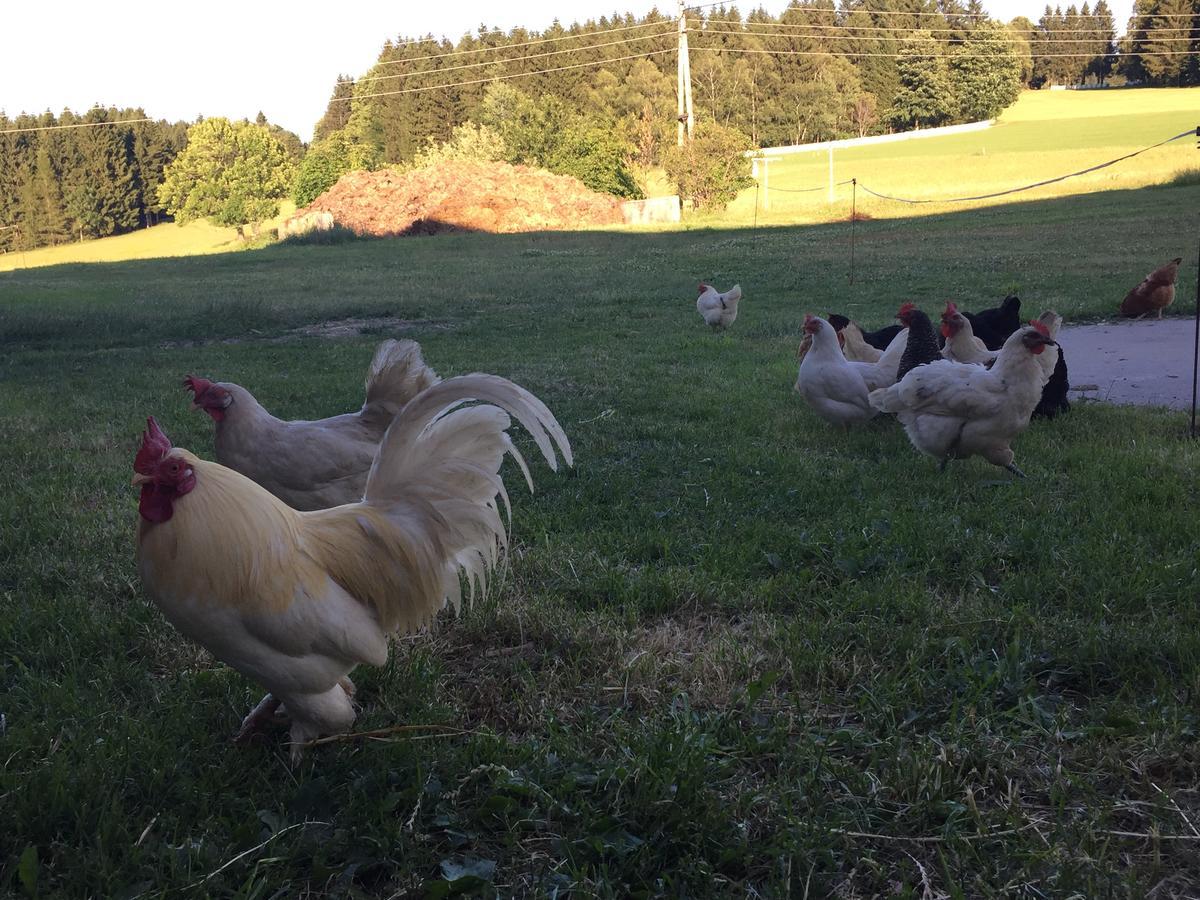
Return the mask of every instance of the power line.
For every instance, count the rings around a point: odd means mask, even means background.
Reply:
[[[123,120],[53,125],[0,130],[0,135],[30,132],[38,132],[54,130],[94,127],[109,125],[119,125],[155,121],[149,117]]]
[[[379,61],[375,66],[403,64],[475,53],[498,51],[553,42],[577,40],[627,31],[665,25],[676,26],[675,20],[663,20],[581,33],[568,33],[558,37],[541,38],[512,44],[499,44],[449,51],[442,53],[413,58]],[[428,38],[420,41],[411,41],[404,44],[393,45],[393,48],[426,42]],[[336,83],[353,83],[353,79]],[[504,31],[494,32],[504,34]]]
[[[882,36],[846,34],[798,35],[706,28],[693,33],[699,35],[714,34],[740,36],[752,36],[772,38],[786,38],[793,37],[816,40],[825,40],[837,42],[850,41],[868,41],[879,42],[890,39],[901,40],[892,35]],[[1031,52],[1041,56],[1032,49],[1044,43],[1078,44],[1109,43],[1101,38],[1091,39],[1057,39],[1044,42],[1040,41],[1030,44]],[[1001,37],[996,39],[976,40],[972,42],[975,46],[1011,46],[1013,42]],[[930,39],[932,43],[942,46],[961,46],[963,42],[958,42],[945,39]]]
[[[940,55],[916,53],[881,53],[848,51],[845,55],[834,51],[798,51],[732,47],[726,46],[696,46],[692,50],[725,53],[765,54],[775,56],[852,56],[856,58],[882,58],[897,59],[928,58],[941,58]],[[1089,53],[1071,53],[1067,54],[1036,54],[1036,59],[1074,58],[1081,59],[1091,59],[1109,54]],[[1155,52],[1155,56],[1193,56],[1196,51],[1186,51],[1169,51]],[[957,58],[969,58],[988,59],[992,57],[982,54],[960,54]]]
[[[363,95],[356,97],[332,98],[330,102],[344,102],[396,95],[413,93],[467,86],[576,69],[602,66],[612,63],[645,58],[675,52],[675,47],[636,54],[525,72],[509,74],[458,82],[394,90]]]
[[[579,52],[620,45],[624,45],[663,37],[674,36],[674,23],[666,23],[672,26],[671,30],[658,34],[646,35],[586,46],[565,48],[530,55],[491,59],[434,69],[406,72],[388,75],[367,76],[351,82],[359,84],[390,79],[396,79],[461,70],[535,59],[568,53]]]
[[[987,13],[958,13],[946,14],[939,11],[926,11],[876,10],[862,8],[851,12],[862,12],[872,16],[938,17],[948,21],[956,19],[988,19],[992,17]],[[832,12],[839,15],[838,11],[816,7],[790,6],[784,13],[813,13],[828,14]],[[689,12],[716,7],[735,9],[736,3],[716,2],[685,7]],[[1158,14],[1142,16],[1141,18],[1154,18],[1191,19],[1195,17],[1192,13],[1180,13],[1176,14]],[[1081,14],[1063,14],[1051,17],[1056,20],[1063,19],[1083,19],[1092,20],[1096,18],[1094,14],[1085,16]]]
[[[765,22],[752,21],[740,22],[731,22],[719,20],[704,20],[697,28],[697,33],[715,32],[714,24],[732,26],[735,30],[746,29],[746,33],[759,33],[782,37],[787,34],[776,32],[750,32],[752,28],[797,29],[813,30],[818,29],[839,33],[847,31],[877,31],[892,36],[899,35],[910,36],[914,33],[912,29],[903,26],[883,25],[853,25],[841,23],[830,24]],[[1103,34],[1092,29],[1082,28],[1063,29],[1045,33],[1036,26],[1029,34],[1036,40],[1057,40],[1058,34],[1083,34],[1094,35],[1095,40],[1105,39]],[[1197,26],[1178,26],[1173,28],[1155,29],[1153,33],[1171,33],[1200,31]],[[951,28],[926,28],[919,31],[930,33],[960,34],[963,29]],[[810,35],[806,32],[799,35],[816,37],[821,35]]]

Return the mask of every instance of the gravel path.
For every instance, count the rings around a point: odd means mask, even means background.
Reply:
[[[1067,360],[1072,399],[1090,399],[1122,404],[1164,406],[1180,409],[1191,409],[1195,323],[1193,319],[1170,318],[1162,320],[1145,320],[1078,326],[1063,326],[1059,335]]]

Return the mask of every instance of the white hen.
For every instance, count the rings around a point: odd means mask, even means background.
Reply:
[[[824,319],[809,314],[805,316],[804,330],[812,339],[810,349],[804,356],[799,368],[795,389],[822,419],[836,425],[850,425],[869,421],[876,413],[869,404],[869,391],[861,369],[865,364],[846,361],[833,327]]]
[[[1026,428],[1048,377],[1040,358],[1047,346],[1055,346],[1046,326],[1037,321],[1008,337],[991,369],[941,360],[913,369],[896,386],[871,392],[870,403],[878,411],[896,413],[915,448],[939,461],[943,470],[949,459],[977,455],[1024,478],[1023,474],[1013,463],[1012,440]]]
[[[701,282],[698,287],[699,295],[695,306],[706,323],[714,330],[729,328],[737,318],[739,301],[743,295],[739,285],[735,285],[725,293],[720,293],[711,285]]]
[[[974,336],[972,324],[957,308],[953,302],[948,302],[942,317],[941,332],[946,341],[941,353],[944,358],[956,362],[983,365],[993,363],[999,351],[990,351],[984,341]]]

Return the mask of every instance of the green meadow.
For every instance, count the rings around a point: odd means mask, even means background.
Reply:
[[[45,897],[821,897],[1180,896],[1200,881],[1200,605],[1200,449],[1179,412],[1082,404],[1054,422],[1037,421],[1014,445],[1026,481],[972,459],[939,473],[888,419],[851,432],[827,428],[792,393],[802,314],[839,310],[877,328],[905,301],[980,309],[1017,290],[1031,316],[1051,305],[1073,322],[1110,316],[1127,288],[1166,257],[1193,254],[1200,186],[1183,184],[1002,204],[958,213],[858,222],[852,284],[848,224],[658,232],[440,236],[89,265],[61,265],[0,273],[0,715],[0,894]],[[141,593],[133,561],[137,498],[128,478],[145,415],[155,414],[175,443],[212,458],[211,427],[179,386],[188,372],[241,383],[279,416],[313,418],[358,408],[371,350],[383,336],[414,337],[439,373],[497,372],[531,389],[553,409],[574,444],[576,468],[556,473],[536,464],[532,497],[511,464],[505,470],[514,509],[509,565],[486,599],[426,633],[397,638],[387,667],[357,672],[360,736],[313,748],[293,770],[282,732],[246,749],[228,740],[261,691],[176,633]],[[697,280],[744,286],[741,316],[728,334],[711,335],[693,309]],[[312,326],[350,319],[362,333],[331,339]],[[1196,286],[1190,266],[1180,283],[1185,299]]]

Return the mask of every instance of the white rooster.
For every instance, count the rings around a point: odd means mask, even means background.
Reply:
[[[882,412],[896,413],[914,447],[939,461],[942,470],[950,459],[976,455],[1021,477],[1025,476],[1013,463],[1012,440],[1026,429],[1049,375],[1040,358],[1047,347],[1057,346],[1043,323],[1036,321],[1009,336],[991,368],[940,360],[915,368],[894,386],[870,393],[870,405]]]
[[[360,502],[317,511],[297,512],[242,474],[173,446],[151,417],[135,462],[133,483],[140,486],[137,564],[145,590],[176,628],[270,692],[243,723],[240,739],[254,732],[283,705],[291,721],[292,760],[297,761],[304,744],[319,735],[347,730],[355,719],[349,673],[360,663],[381,666],[388,660],[388,635],[424,627],[446,603],[459,607],[464,579],[471,595],[482,589],[508,541],[499,501],[510,511],[500,468],[505,455],[514,456],[531,488],[528,469],[509,437],[510,413],[526,427],[552,468],[556,468],[555,443],[568,465],[573,461],[568,440],[552,414],[533,394],[502,378],[476,374],[449,379],[418,394],[398,414],[384,436]],[[462,407],[475,398],[483,405]]]
[[[739,301],[742,297],[741,286],[736,284],[725,293],[720,293],[711,285],[701,282],[698,287],[699,294],[696,304],[697,311],[713,331],[729,328],[737,318]]]

